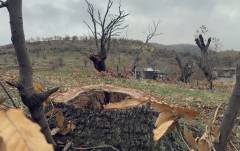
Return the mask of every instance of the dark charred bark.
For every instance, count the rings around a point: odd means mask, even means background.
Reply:
[[[102,56],[96,55],[92,55],[88,58],[93,62],[95,69],[99,72],[107,71],[106,70],[105,58],[100,57]]]
[[[220,133],[219,142],[215,142],[215,149],[218,151],[224,151],[228,142],[228,140],[234,126],[235,122],[240,110],[240,68],[238,64],[236,71],[236,80],[235,87],[230,98],[229,103],[227,109],[224,114],[222,124],[221,122],[220,129]]]
[[[208,49],[211,42],[211,38],[208,39],[207,44],[205,44],[203,36],[200,34],[198,38],[195,39],[195,41],[197,45],[200,49],[201,50],[201,54],[200,63],[198,65],[199,67],[203,72],[205,76],[208,81],[209,85],[209,89],[212,89],[213,87],[212,81],[214,80],[213,71],[212,72],[212,67],[209,62],[208,53]]]
[[[191,65],[188,63],[186,63],[183,67],[183,64],[179,56],[175,56],[177,57],[175,58],[179,66],[181,72],[181,76],[180,76],[179,80],[186,83],[190,82],[190,78],[193,72],[192,69],[192,65]]]
[[[90,147],[102,145],[104,144],[113,146],[119,150],[124,151],[183,151],[187,149],[176,131],[170,132],[159,141],[155,142],[153,139],[153,134],[152,132],[155,127],[154,124],[159,114],[151,109],[149,106],[137,107],[127,109],[119,110],[94,110],[81,108],[77,108],[73,105],[69,105],[56,103],[54,106],[62,111],[65,117],[66,121],[72,121],[77,125],[74,131],[64,136],[59,134],[53,137],[62,142],[72,141],[74,147]],[[55,128],[57,123],[53,117],[50,121],[50,127]],[[101,149],[104,151],[112,151],[112,149],[105,148],[107,149]]]
[[[44,116],[43,111],[43,106],[42,104],[50,95],[58,90],[58,88],[55,88],[46,92],[41,93],[37,93],[34,89],[33,85],[32,70],[31,64],[30,61],[29,56],[26,50],[25,39],[23,27],[22,10],[22,0],[8,0],[4,3],[8,10],[10,18],[11,31],[12,37],[12,42],[15,49],[16,54],[19,65],[19,82],[13,83],[8,82],[10,83],[9,84],[18,88],[21,98],[22,102],[27,106],[31,114],[32,119],[41,126],[41,131],[42,131],[46,137],[47,141],[55,146],[55,142],[52,137],[50,131],[48,124]]]

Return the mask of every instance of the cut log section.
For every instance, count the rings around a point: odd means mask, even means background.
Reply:
[[[112,146],[122,151],[132,150],[131,151],[161,150],[176,151],[187,150],[181,140],[178,133],[175,131],[169,133],[159,141],[154,141],[153,136],[153,129],[155,129],[155,123],[159,113],[153,110],[148,103],[135,107],[124,109],[103,109],[104,105],[109,103],[118,102],[129,99],[148,99],[147,95],[140,91],[133,89],[121,88],[110,85],[93,85],[72,90],[63,94],[58,94],[55,98],[54,107],[62,111],[65,118],[65,122],[72,121],[76,126],[73,132],[71,132],[66,135],[56,134],[54,137],[57,142],[66,143],[70,141],[73,142],[73,146],[72,151],[78,147],[83,147],[108,146]],[[52,129],[56,128],[56,119],[51,118],[49,122]],[[97,149],[104,151],[110,151],[114,149],[110,148]],[[48,110],[52,109],[52,105],[48,105]]]
[[[155,127],[154,125],[159,113],[154,111],[147,105],[143,106],[120,110],[93,110],[82,108],[77,108],[73,105],[67,105],[64,103],[54,103],[55,108],[59,109],[63,112],[66,121],[72,121],[75,123],[76,127],[73,132],[71,132],[66,135],[56,134],[58,135],[53,136],[57,143],[66,143],[69,141],[73,142],[73,145],[75,148],[80,147],[90,147],[111,145],[121,151],[164,151],[183,151],[188,149],[186,147],[180,138],[179,134],[175,131],[170,132],[159,141],[154,141],[153,136],[153,130]],[[50,128],[56,128],[56,122],[53,117],[50,121]],[[111,151],[114,149],[108,148],[104,148],[102,149],[98,149],[98,151]]]
[[[109,103],[118,102],[128,99],[139,99],[143,97],[145,95],[141,92],[133,89],[123,88],[121,88],[110,85],[90,85],[92,86],[88,86],[80,88],[76,88],[72,89],[66,93],[58,94],[54,97],[55,102],[63,102],[67,104],[71,104],[79,108],[99,109],[103,109],[103,105],[105,105]]]

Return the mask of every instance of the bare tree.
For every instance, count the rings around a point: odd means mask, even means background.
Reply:
[[[176,59],[177,62],[181,72],[181,76],[180,76],[179,80],[186,83],[189,82],[190,82],[190,78],[193,72],[192,67],[192,65],[188,63],[184,64],[183,63],[179,56],[177,55],[175,59]]]
[[[149,26],[148,31],[146,38],[144,42],[138,49],[138,51],[134,59],[131,67],[131,71],[134,73],[138,64],[140,60],[140,56],[143,52],[145,47],[148,45],[150,40],[156,36],[161,35],[157,33],[158,28],[159,24],[159,20],[158,22],[154,22],[154,20],[152,26]]]
[[[106,11],[104,15],[101,14],[100,10],[95,10],[94,6],[90,2],[86,0],[87,5],[88,7],[87,11],[91,18],[92,26],[85,22],[85,23],[90,30],[93,35],[95,40],[95,44],[98,51],[97,54],[91,54],[89,58],[94,64],[95,68],[100,72],[102,71],[106,71],[106,66],[105,61],[109,52],[111,43],[111,40],[113,36],[119,36],[120,32],[128,26],[124,24],[125,19],[129,14],[122,10],[121,5],[120,3],[118,9],[118,14],[113,15],[109,13],[113,5],[113,1],[109,0],[107,6]],[[99,45],[100,42],[100,47]]]
[[[16,54],[19,65],[19,82],[9,82],[7,83],[18,88],[21,98],[22,102],[27,106],[31,114],[32,119],[36,122],[41,126],[41,130],[44,134],[45,135],[48,142],[53,144],[56,145],[55,142],[52,137],[50,131],[49,126],[45,118],[43,110],[43,103],[50,95],[58,90],[58,88],[55,88],[42,93],[37,93],[34,89],[33,84],[32,69],[30,61],[29,56],[26,50],[25,39],[23,27],[22,10],[22,0],[8,0],[4,2],[0,0],[0,8],[5,7],[6,7],[9,13],[10,19],[11,30],[12,38],[12,42],[15,49]]]
[[[236,69],[236,80],[235,87],[230,98],[229,103],[227,109],[224,113],[223,120],[220,126],[220,134],[219,141],[214,144],[216,150],[219,151],[224,151],[228,142],[228,140],[233,128],[236,121],[236,119],[239,114],[240,108],[240,66],[238,65]]]
[[[213,71],[212,72],[212,67],[209,62],[208,53],[209,55],[208,49],[210,45],[211,41],[211,38],[208,38],[208,40],[206,44],[205,43],[204,39],[201,33],[195,40],[195,41],[197,45],[200,49],[201,50],[201,54],[200,63],[198,63],[199,68],[202,70],[205,76],[208,81],[209,85],[209,88],[212,89],[213,87],[212,81],[214,80]]]

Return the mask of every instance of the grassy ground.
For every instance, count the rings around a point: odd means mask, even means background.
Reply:
[[[214,91],[202,90],[197,89],[193,88],[189,85],[185,85],[181,83],[168,83],[160,81],[146,80],[137,80],[132,78],[130,79],[121,78],[117,78],[109,76],[104,76],[96,73],[95,71],[88,68],[80,67],[69,67],[65,67],[53,70],[45,69],[40,70],[36,69],[34,71],[34,79],[43,83],[47,87],[56,86],[60,86],[62,90],[66,90],[75,87],[90,85],[95,84],[110,84],[122,87],[132,88],[140,90],[150,94],[154,96],[162,96],[166,97],[166,101],[172,104],[187,105],[195,106],[200,108],[204,106],[214,108],[221,103],[226,103],[230,95],[231,86],[230,84],[230,90],[225,88],[217,87]],[[17,70],[13,70],[9,73],[17,75]]]
[[[46,87],[61,86],[61,91],[65,91],[75,87],[78,87],[96,84],[111,84],[117,86],[137,89],[143,91],[156,97],[164,96],[169,104],[176,104],[184,106],[192,106],[197,108],[201,113],[200,117],[196,120],[190,123],[202,129],[211,119],[218,105],[222,103],[227,104],[230,95],[233,83],[228,83],[224,85],[224,83],[218,82],[215,83],[216,87],[213,91],[209,91],[205,89],[201,90],[193,86],[193,84],[187,85],[181,83],[175,82],[168,82],[148,80],[137,80],[132,78],[128,79],[124,78],[117,78],[100,74],[90,68],[86,68],[79,65],[75,63],[70,63],[65,66],[61,68],[55,69],[50,69],[39,67],[39,66],[34,68],[34,80],[42,82]],[[1,76],[9,74],[15,75],[19,74],[17,70],[7,70],[1,69]],[[15,90],[11,89],[11,95],[13,95],[16,100],[20,100],[19,99]],[[237,131],[236,135],[240,136],[240,127]],[[5,95],[1,89],[0,91],[0,96]]]

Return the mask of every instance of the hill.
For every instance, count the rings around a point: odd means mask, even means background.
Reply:
[[[65,39],[57,39],[59,40],[50,39],[43,41],[39,41],[27,42],[27,48],[30,53],[34,67],[49,67],[56,66],[56,64],[73,65],[80,67],[83,66],[92,66],[92,64],[87,57],[96,50],[93,39],[89,38],[82,38],[77,40]],[[193,45],[189,44],[184,44],[166,45],[154,43],[149,44],[150,49],[143,52],[140,57],[139,67],[150,67],[161,70],[168,73],[177,74],[179,69],[175,60],[176,55],[179,54],[184,62],[191,62],[194,64],[198,62],[199,54],[199,48]],[[111,48],[107,62],[108,67],[113,70],[127,70],[131,68],[131,65],[139,48],[143,43],[140,41],[135,40],[119,39],[113,39]],[[236,65],[236,63],[239,63],[240,57],[240,52],[236,51],[225,51],[221,52],[210,52],[211,63],[216,67],[231,67]],[[0,64],[6,67],[16,65],[16,58],[13,49],[12,45],[7,45],[3,46],[0,46]]]
[[[156,43],[152,43],[153,47],[155,47],[157,49],[169,50],[173,50],[179,53],[189,53],[195,55],[200,55],[200,52],[198,47],[194,45],[188,44],[181,44],[165,45]]]

